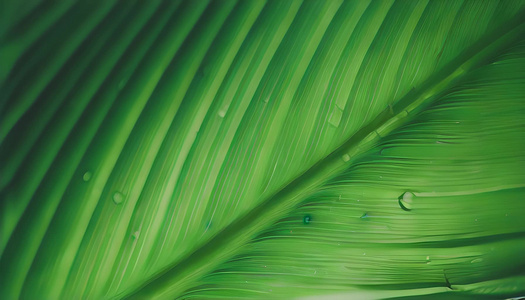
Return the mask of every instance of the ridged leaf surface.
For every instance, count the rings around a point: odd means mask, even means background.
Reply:
[[[6,1],[2,4],[0,42],[0,299],[286,299],[295,298],[316,299],[441,298],[454,299],[505,298],[525,295],[525,8],[525,1],[319,1],[315,0],[79,1]]]

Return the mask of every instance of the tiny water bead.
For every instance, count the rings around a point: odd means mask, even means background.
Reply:
[[[359,218],[363,219],[368,218],[368,213],[365,213]]]
[[[307,215],[303,217],[303,223],[306,224],[310,224],[308,223],[312,222],[312,217],[309,215]]]
[[[140,235],[140,232],[139,231],[135,231],[132,235],[133,240],[134,239],[138,239]]]
[[[83,175],[82,179],[84,180],[82,181],[88,182],[92,177],[92,173],[90,171],[86,171]]]
[[[218,115],[220,118],[224,118],[226,114],[226,111],[224,110],[220,110],[218,113]]]
[[[398,199],[398,203],[401,208],[406,211],[408,211],[412,210],[412,207],[413,201],[415,197],[414,193],[410,192],[406,192],[399,196]]]
[[[342,157],[343,161],[348,162],[350,160],[350,156],[348,154],[344,154]]]
[[[112,199],[114,203],[118,205],[119,204],[123,202],[124,198],[123,194],[119,192],[115,192],[113,195]]]
[[[431,261],[430,256],[427,256],[426,258],[426,262],[427,264],[431,263]]]
[[[341,120],[343,112],[337,106],[333,111],[328,120],[329,124],[336,128],[340,125]]]

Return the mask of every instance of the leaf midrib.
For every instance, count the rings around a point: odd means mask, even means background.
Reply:
[[[303,200],[307,194],[350,165],[356,157],[373,147],[383,136],[409,122],[416,114],[435,102],[452,86],[456,85],[471,72],[496,57],[525,35],[525,12],[521,11],[508,23],[483,38],[463,52],[440,71],[429,78],[417,89],[411,90],[394,105],[388,107],[369,123],[363,127],[331,153],[291,181],[281,189],[265,199],[256,207],[231,223],[216,235],[202,244],[193,252],[167,267],[135,290],[125,292],[117,296],[132,299],[151,299],[182,294],[188,287],[190,283],[229,258],[238,253],[240,248],[262,230],[259,224],[273,224]],[[349,162],[344,160],[350,156]]]

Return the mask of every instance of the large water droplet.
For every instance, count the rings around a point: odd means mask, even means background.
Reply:
[[[312,217],[309,215],[305,215],[307,216],[304,216],[303,220],[304,224],[307,224],[311,222],[312,221]]]
[[[412,208],[413,200],[415,197],[414,193],[410,192],[405,192],[398,198],[398,202],[401,208],[406,211],[410,211]]]
[[[115,192],[113,195],[112,199],[114,203],[118,205],[118,204],[123,203],[121,202],[125,199],[124,198],[123,194],[119,192]]]
[[[84,180],[82,181],[88,182],[92,177],[92,173],[90,171],[86,171],[83,175],[82,179]]]
[[[343,161],[348,162],[350,160],[350,156],[348,154],[344,154],[342,157]]]

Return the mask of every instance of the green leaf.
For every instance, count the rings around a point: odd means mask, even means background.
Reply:
[[[300,298],[313,299],[443,298],[458,299],[499,298],[525,296],[525,129],[525,1],[266,1],[258,0],[236,1],[59,1],[2,2],[0,45],[0,266],[0,299],[226,299],[243,298],[278,299]]]

